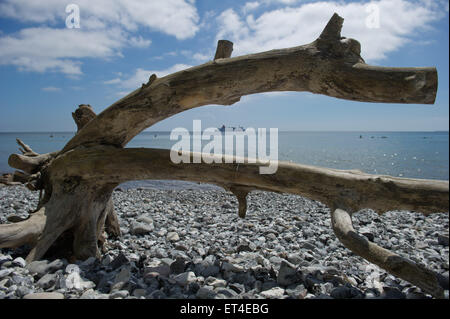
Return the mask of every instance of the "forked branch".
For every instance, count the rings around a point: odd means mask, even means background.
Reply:
[[[30,146],[29,146],[22,141],[18,138],[16,139],[17,143],[22,147],[18,149],[22,152],[23,155],[32,157],[36,156],[40,155],[39,154],[33,151]]]

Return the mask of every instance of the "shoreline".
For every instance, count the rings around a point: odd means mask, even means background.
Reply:
[[[123,183],[117,186],[116,189],[118,188],[123,190],[136,189],[161,190],[171,190],[175,191],[182,190],[222,190],[222,188],[218,186],[211,184],[196,182],[185,181],[175,180],[142,180],[140,181],[132,181]]]
[[[237,215],[237,200],[233,195],[215,186],[186,182],[177,189],[157,189],[158,183],[146,186],[120,185],[113,193],[114,204],[120,222],[122,238],[109,238],[107,250],[100,260],[90,259],[72,264],[62,259],[34,262],[28,265],[23,264],[21,258],[25,258],[26,249],[0,249],[0,271],[9,272],[0,279],[0,299],[22,298],[28,294],[44,292],[53,293],[68,299],[74,298],[93,299],[118,298],[144,299],[165,298],[187,299],[194,298],[221,298],[242,299],[269,298],[322,299],[379,298],[384,299],[431,298],[419,289],[356,256],[340,244],[330,226],[329,209],[321,203],[299,196],[255,191],[249,194],[247,217],[242,220]],[[354,214],[354,227],[376,243],[439,273],[448,293],[449,250],[448,245],[448,213],[433,214],[427,217],[415,212],[389,212],[380,216],[368,209]],[[0,187],[0,222],[5,224],[7,215],[15,214],[23,217],[36,205],[37,194],[19,186]]]

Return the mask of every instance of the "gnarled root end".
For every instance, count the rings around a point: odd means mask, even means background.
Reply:
[[[436,298],[444,298],[444,293],[442,288],[439,284],[437,276],[434,272],[426,268],[396,254],[373,243],[368,241],[365,237],[358,234],[353,228],[350,214],[344,210],[336,209],[331,214],[333,230],[338,238],[343,244],[346,247],[356,254],[386,270],[390,273],[419,287],[425,292],[430,294]]]
[[[114,236],[120,235],[120,230],[118,220],[115,214],[111,197],[111,191],[110,186],[95,194],[92,189],[81,187],[80,192],[54,193],[50,200],[27,220],[12,224],[0,225],[0,248],[13,248],[28,244],[33,248],[25,259],[29,262],[40,259],[44,256],[51,247],[59,251],[72,252],[74,259],[82,260],[92,257],[100,257],[99,246],[103,246],[105,239],[103,235],[104,231]],[[59,240],[59,238],[68,238],[71,240]]]

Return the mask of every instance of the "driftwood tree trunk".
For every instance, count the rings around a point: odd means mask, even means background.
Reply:
[[[342,211],[353,212],[363,208],[372,208],[381,213],[394,209],[417,210],[425,214],[448,211],[449,181],[420,180],[364,174],[358,171],[345,171],[279,162],[277,174],[260,176],[259,168],[263,163],[225,164],[175,164],[170,161],[170,150],[123,148],[127,143],[144,129],[168,117],[192,108],[210,104],[231,105],[245,95],[273,91],[305,91],[348,100],[393,103],[434,103],[437,87],[437,73],[435,68],[391,68],[368,66],[360,56],[360,45],[358,41],[341,37],[343,19],[335,13],[316,41],[302,46],[231,58],[232,42],[220,40],[214,61],[160,78],[152,74],[147,83],[109,107],[97,116],[88,105],[81,105],[72,115],[79,130],[61,151],[40,155],[20,141],[22,154],[12,154],[9,159],[9,165],[25,172],[22,176],[30,189],[41,191],[39,205],[30,218],[19,223],[0,225],[0,247],[16,247],[27,243],[33,247],[27,257],[28,261],[40,259],[59,237],[67,237],[71,246],[64,247],[78,259],[99,256],[105,230],[114,235],[121,235],[111,197],[112,191],[119,184],[128,180],[151,179],[172,179],[196,181],[217,184],[234,193],[239,201],[239,216],[244,217],[246,209],[246,195],[252,190],[260,190],[293,193],[321,201],[337,212],[332,216],[337,236],[352,250],[399,276],[416,284],[436,297],[442,297],[442,290],[435,281],[424,284],[424,280],[414,280],[422,274],[421,270],[401,270],[410,263],[393,265],[382,258],[373,246],[355,243],[361,239],[347,234],[352,231],[351,224],[341,223]]]

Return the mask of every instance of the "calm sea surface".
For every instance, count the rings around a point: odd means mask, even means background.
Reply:
[[[358,169],[368,173],[415,178],[449,180],[449,132],[278,132],[278,160],[297,162],[302,164],[341,169]],[[8,156],[12,153],[19,153],[15,139],[19,138],[39,153],[44,153],[59,150],[74,136],[73,132],[60,133],[0,133],[0,172],[10,172],[15,171],[7,165]],[[170,132],[142,132],[129,143],[126,147],[145,147],[169,149],[178,141],[169,140]],[[204,144],[210,142],[205,140]]]

